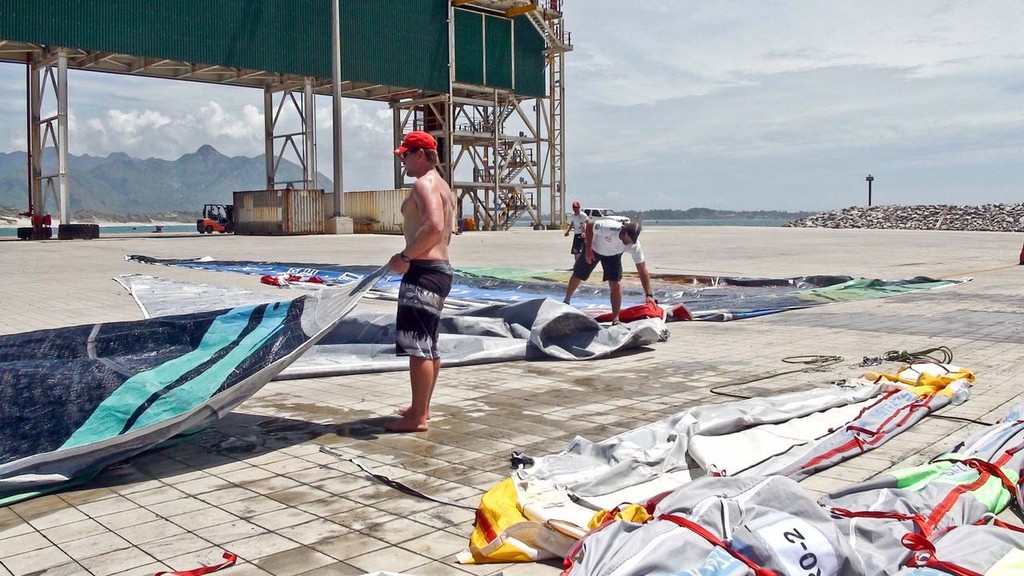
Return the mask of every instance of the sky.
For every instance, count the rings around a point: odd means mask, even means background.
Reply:
[[[575,49],[566,55],[566,199],[621,210],[705,207],[726,210],[829,210],[868,203],[866,176],[872,174],[874,204],[976,204],[1024,202],[1024,11],[1018,1],[874,0],[667,2],[623,2],[619,0],[564,0],[565,25]],[[75,71],[70,72],[70,152],[100,156],[122,151],[132,156],[174,159],[209,143],[226,155],[256,156],[263,152],[262,91]],[[392,187],[391,112],[381,104],[346,99],[341,120],[345,151],[344,184],[346,191]],[[0,153],[25,149],[25,66],[0,63]],[[331,176],[332,121],[329,97],[317,97],[318,170]]]

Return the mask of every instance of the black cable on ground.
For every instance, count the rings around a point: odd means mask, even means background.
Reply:
[[[789,364],[801,364],[805,367],[777,372],[741,381],[737,381],[713,387],[709,389],[711,393],[739,399],[749,399],[753,397],[721,391],[722,389],[737,386],[744,385],[784,375],[824,368],[844,361],[843,357],[832,355],[802,355],[782,358],[782,362]]]
[[[994,424],[975,419],[964,417],[941,415],[930,413],[929,412],[928,417],[942,419],[950,420],[959,421],[987,426],[993,426]]]

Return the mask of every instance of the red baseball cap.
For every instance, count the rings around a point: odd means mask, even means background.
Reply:
[[[437,143],[433,136],[426,132],[420,131],[412,131],[406,135],[400,146],[394,150],[394,155],[400,155],[410,149],[424,149],[437,150]]]
[[[572,208],[579,208],[580,206],[580,202],[578,201],[574,201],[572,204]]]

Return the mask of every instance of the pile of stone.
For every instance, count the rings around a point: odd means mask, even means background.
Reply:
[[[793,227],[891,229],[979,231],[995,231],[1018,232],[1024,231],[1024,203],[1013,204],[959,205],[913,205],[909,206],[887,205],[868,207],[852,207],[836,211],[824,212],[791,222],[786,226]]]

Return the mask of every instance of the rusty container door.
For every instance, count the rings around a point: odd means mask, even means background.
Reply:
[[[402,203],[409,193],[409,188],[399,189],[346,192],[345,195],[347,215],[353,219],[354,231],[358,233],[378,233],[399,234],[403,233],[403,219],[401,211]]]
[[[235,233],[253,235],[296,235],[323,234],[325,224],[325,195],[323,190],[289,189],[275,189],[273,190],[239,191],[234,192]]]

